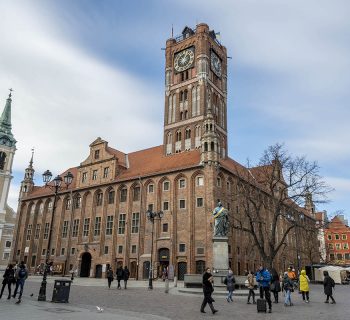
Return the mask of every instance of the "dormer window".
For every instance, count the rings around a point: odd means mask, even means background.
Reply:
[[[94,159],[99,159],[100,154],[100,150],[95,150],[94,155]]]

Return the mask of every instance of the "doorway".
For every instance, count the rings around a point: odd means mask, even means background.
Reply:
[[[82,254],[82,256],[80,272],[80,277],[89,277],[90,275],[91,262],[92,258],[90,253],[86,252]]]
[[[99,264],[97,266],[96,264],[95,273],[95,278],[102,278],[102,266],[103,265]]]
[[[178,280],[184,281],[182,280],[184,280],[184,276],[187,272],[187,263],[185,262],[179,262],[178,265]]]

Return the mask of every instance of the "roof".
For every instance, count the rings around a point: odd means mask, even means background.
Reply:
[[[127,154],[129,165],[128,169],[123,171],[118,177],[118,180],[124,180],[157,174],[194,167],[200,165],[200,150],[195,150],[173,154],[170,156],[164,156],[164,149],[163,145]]]
[[[40,186],[34,186],[32,190],[28,196],[29,198],[47,195],[52,195],[53,193],[52,189],[50,187]],[[65,171],[61,174],[59,176],[63,177],[62,178],[70,171],[73,175],[74,176],[73,180],[71,184],[66,190],[71,190],[75,188],[76,184],[77,175],[78,169],[77,167],[72,167]],[[49,185],[52,186],[53,186],[53,182],[50,182]],[[62,182],[63,187],[64,186],[64,182]]]
[[[166,174],[173,171],[183,170],[189,168],[200,166],[200,150],[195,150],[174,154],[170,156],[164,156],[163,145],[126,154],[118,150],[108,147],[108,152],[114,154],[118,159],[119,164],[125,167],[117,177],[115,182],[131,180],[132,179],[136,179],[140,177],[150,176],[163,173]],[[51,188],[43,186],[34,186],[27,198],[32,198],[54,194]],[[72,184],[66,189],[68,190],[75,189],[78,170],[78,167],[72,167],[59,175],[63,178],[69,170],[73,174],[74,178]]]

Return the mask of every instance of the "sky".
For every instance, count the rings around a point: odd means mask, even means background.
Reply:
[[[220,34],[220,40],[232,58],[228,60],[228,108],[229,156],[242,164],[258,162],[264,150],[270,145],[282,142],[292,155],[305,156],[309,160],[318,162],[323,179],[335,190],[328,196],[330,202],[317,207],[319,211],[326,210],[331,215],[340,210],[350,217],[349,123],[350,115],[350,2],[346,0],[313,0],[305,1],[261,0],[186,1],[88,0],[62,1],[40,0],[1,0],[0,8],[0,109],[5,105],[9,87],[13,88],[12,117],[13,134],[18,142],[13,167],[13,177],[8,202],[13,208],[17,208],[19,187],[34,147],[35,184],[42,185],[41,174],[48,168],[55,175],[80,164],[89,155],[89,144],[99,136],[109,142],[110,146],[126,153],[162,144],[164,101],[164,47],[173,27],[175,36],[186,26],[194,27],[203,21]]]

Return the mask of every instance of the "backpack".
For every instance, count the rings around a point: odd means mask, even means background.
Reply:
[[[25,269],[23,268],[21,268],[18,273],[19,280],[20,279],[21,279],[25,278],[27,273]]]
[[[330,278],[332,288],[333,287],[334,289],[335,285],[335,282],[333,278]]]

